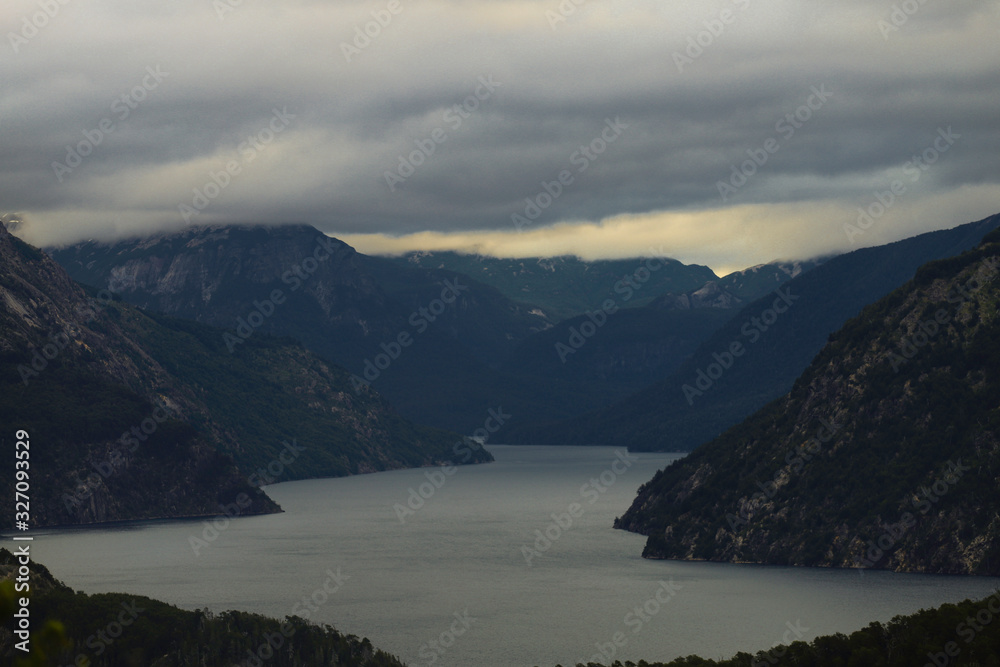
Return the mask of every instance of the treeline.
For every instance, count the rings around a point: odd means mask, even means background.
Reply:
[[[964,665],[984,667],[1000,667],[1000,590],[993,595],[978,601],[968,600],[905,616],[896,616],[886,624],[875,622],[847,636],[841,633],[819,637],[808,643],[800,641],[751,654],[742,651],[729,659],[719,661],[692,656],[676,659],[668,663],[640,661],[636,663],[615,661],[610,667],[768,667],[775,665],[794,667],[920,667],[926,665],[937,667]],[[604,667],[594,662],[585,667]]]
[[[15,598],[23,594],[15,591],[13,578],[0,581],[0,662],[18,667],[308,667],[333,665],[356,667],[402,667],[402,661],[373,647],[368,639],[342,634],[329,625],[317,625],[299,617],[288,617],[282,621],[252,613],[229,611],[216,614],[206,610],[187,611],[147,597],[115,593],[89,595],[74,591],[54,579],[43,566],[31,565],[31,585],[35,592],[29,604],[32,633],[29,655],[14,648],[20,639],[15,633]],[[16,566],[12,553],[0,548],[0,577],[11,577]]]

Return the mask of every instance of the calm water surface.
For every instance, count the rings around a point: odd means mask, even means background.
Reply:
[[[679,455],[639,453],[627,468],[612,448],[489,446],[496,463],[461,468],[430,495],[429,469],[279,484],[266,489],[286,513],[233,521],[196,554],[190,538],[205,538],[203,522],[158,522],[95,530],[64,530],[37,535],[32,555],[71,587],[88,592],[119,591],[159,598],[183,608],[240,609],[281,617],[295,613],[364,637],[412,665],[465,666],[572,665],[610,649],[617,632],[616,660],[666,660],[693,653],[712,658],[729,657],[737,651],[767,649],[797,627],[807,641],[820,634],[854,631],[874,621],[965,598],[986,596],[1000,579],[657,561],[640,559],[644,537],[611,529],[614,518],[626,511],[639,485]],[[401,518],[394,505],[404,506],[420,486],[428,498],[420,509]],[[534,548],[538,530],[554,538],[542,554],[526,557],[524,548]],[[574,503],[572,526],[559,528],[552,516],[566,514]],[[330,595],[335,584],[328,579],[339,572],[342,585]]]

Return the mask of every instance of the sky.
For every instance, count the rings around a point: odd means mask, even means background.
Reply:
[[[589,259],[662,253],[724,272],[776,259],[801,259],[875,245],[984,218],[1000,211],[1000,0],[729,0],[669,3],[615,0],[466,1],[176,0],[154,3],[105,0],[4,0],[0,19],[0,212],[25,220],[18,234],[38,246],[117,238],[213,223],[308,223],[369,253],[448,249],[504,256],[576,255]]]

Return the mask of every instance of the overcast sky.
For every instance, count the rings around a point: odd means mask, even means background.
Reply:
[[[724,272],[777,258],[800,258],[882,243],[1000,213],[1000,3],[965,0],[724,0],[717,2],[469,1],[174,0],[156,3],[92,0],[5,0],[0,11],[0,213],[19,213],[27,221],[22,236],[39,245],[212,223],[309,223],[367,252],[449,248],[505,255],[577,254],[590,258],[648,254],[650,248]],[[875,214],[864,230],[857,223],[859,206]]]

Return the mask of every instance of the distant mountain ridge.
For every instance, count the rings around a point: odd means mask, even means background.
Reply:
[[[707,266],[687,265],[665,256],[662,246],[647,257],[608,260],[585,260],[571,255],[550,257],[502,258],[448,251],[436,252],[419,251],[388,258],[403,265],[450,270],[468,275],[475,280],[492,286],[512,300],[535,305],[556,322],[568,319],[599,308],[607,298],[627,301],[628,308],[645,306],[665,294],[682,295],[695,292],[713,281],[739,299],[754,299],[794,276],[817,265],[817,261],[797,262],[773,262],[730,274],[721,279]],[[641,286],[627,299],[622,299],[637,283],[629,284],[628,277],[638,273],[646,259],[660,260],[663,264],[642,279]]]
[[[910,282],[868,307],[837,331],[786,395],[662,471],[640,488],[637,498],[615,526],[648,535],[644,557],[698,559],[790,565],[853,567],[956,574],[999,574],[1000,565],[1000,501],[995,493],[1000,475],[1000,231],[992,231],[974,251],[923,265]]]
[[[601,444],[628,447],[635,450],[689,451],[725,431],[787,391],[827,341],[828,336],[863,308],[909,280],[920,266],[932,260],[950,257],[977,246],[985,235],[1000,225],[1000,214],[984,220],[838,256],[786,282],[772,293],[745,306],[717,329],[672,375],[609,406],[568,420],[515,426],[508,439],[519,444]],[[785,306],[783,294],[792,305]]]
[[[674,370],[727,316],[720,312],[671,312],[631,306],[654,298],[656,289],[697,290],[716,277],[707,267],[687,267],[671,259],[655,258],[650,265],[638,260],[586,263],[571,257],[538,261],[519,272],[536,293],[565,293],[585,304],[600,296],[596,309],[611,298],[617,312],[579,355],[564,363],[556,351],[585,313],[556,324],[538,304],[512,300],[499,288],[450,269],[428,254],[420,262],[366,256],[308,226],[276,227],[205,227],[109,243],[87,242],[50,251],[77,281],[113,290],[128,301],[149,310],[225,328],[228,348],[238,355],[242,339],[261,334],[294,337],[312,351],[351,370],[356,384],[371,384],[409,419],[469,434],[482,427],[488,410],[501,407],[514,418],[497,435],[502,438],[511,424],[570,417],[626,395]],[[476,277],[505,277],[509,262],[447,255],[491,270]],[[586,275],[582,286],[569,278]],[[785,271],[770,270],[787,279]]]

